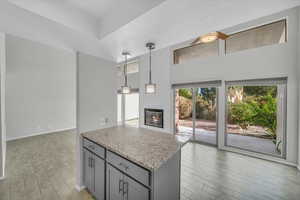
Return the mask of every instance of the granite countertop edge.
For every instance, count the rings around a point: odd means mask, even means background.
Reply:
[[[162,159],[154,164],[151,164],[143,162],[135,158],[134,157],[123,152],[118,150],[118,149],[111,146],[105,143],[95,139],[88,135],[95,134],[101,134],[101,131],[105,129],[101,129],[99,130],[91,131],[82,133],[80,134],[82,137],[87,139],[105,148],[110,151],[115,153],[134,163],[135,163],[148,170],[153,171],[157,169],[158,169],[171,158],[177,153],[181,150],[182,146],[184,146],[188,141],[187,139],[185,142],[173,141],[177,143],[178,147],[170,153],[169,153]],[[146,131],[148,131],[149,130],[142,128],[138,128]],[[161,132],[161,134],[167,134],[169,133],[165,133]],[[110,128],[106,128],[107,131],[107,129],[111,129]],[[111,128],[116,128],[117,127],[113,127]],[[151,130],[148,132],[152,132]],[[157,132],[159,131],[154,131]]]
[[[101,146],[114,153],[115,153],[120,156],[136,164],[137,164],[142,167],[150,171],[154,171],[154,170],[158,169],[172,157],[182,148],[180,147],[178,147],[176,151],[175,151],[167,157],[166,158],[166,159],[161,160],[160,164],[152,165],[151,166],[144,163],[132,157],[127,155],[122,152],[107,145],[102,143],[100,143],[89,138],[83,135],[82,135],[83,137]]]

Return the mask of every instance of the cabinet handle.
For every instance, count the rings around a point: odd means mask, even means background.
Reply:
[[[91,164],[91,157],[89,157],[88,160],[88,166],[91,167],[92,167]]]
[[[91,159],[91,167],[92,169],[95,165],[95,161],[92,157]]]
[[[123,182],[123,197],[125,194],[127,198],[126,199],[128,200],[128,182]],[[126,186],[126,190],[125,188]]]
[[[121,193],[122,192],[124,188],[124,181],[120,179],[119,182],[119,193]],[[123,192],[123,193],[124,193],[125,192]]]

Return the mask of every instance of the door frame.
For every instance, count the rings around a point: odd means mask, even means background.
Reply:
[[[121,121],[116,122],[120,125],[125,126],[126,122],[126,100],[125,95],[128,95],[126,94],[122,94],[120,90],[117,91],[117,96],[120,95],[121,95],[121,110],[120,108],[121,116]],[[131,94],[138,94],[139,96],[139,105],[138,109],[139,113],[138,119],[140,119],[140,93],[138,88],[133,88],[132,87],[130,95]],[[118,102],[117,103],[118,105]]]
[[[228,124],[228,101],[227,103],[228,95],[228,88],[231,86],[225,82],[224,86],[225,88],[224,92],[225,102],[225,109],[224,134],[224,144],[223,148],[230,151],[231,150],[241,152],[246,154],[257,155],[254,157],[269,156],[272,158],[278,158],[284,160],[286,160],[287,147],[287,127],[286,123],[287,115],[287,79],[288,78],[285,77],[281,78],[258,79],[240,80],[241,83],[242,81],[246,83],[253,81],[261,82],[261,85],[266,86],[272,86],[276,85],[277,86],[277,90],[282,90],[282,94],[284,95],[276,98],[280,98],[280,111],[283,118],[281,120],[282,130],[283,134],[282,139],[283,139],[282,144],[282,150],[281,155],[278,155],[262,152],[235,146],[227,144],[228,140],[227,126]],[[285,80],[285,82],[281,83],[272,84],[264,83],[269,80],[273,80],[277,81],[276,80],[276,79],[283,80]],[[282,89],[278,89],[280,84]],[[226,82],[230,82],[232,81],[228,81]],[[277,113],[278,115],[278,110]]]

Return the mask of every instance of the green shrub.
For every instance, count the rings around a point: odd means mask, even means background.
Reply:
[[[277,119],[276,120],[277,100],[270,94],[266,95],[257,97],[250,96],[252,97],[246,97],[243,102],[237,103],[229,103],[229,120],[231,123],[235,123],[239,125],[242,129],[246,129],[250,125],[261,126],[267,129],[268,134],[274,139],[276,139],[276,135]]]
[[[192,91],[189,89],[181,88],[183,89],[179,89],[179,96],[186,97],[184,98],[192,99]]]

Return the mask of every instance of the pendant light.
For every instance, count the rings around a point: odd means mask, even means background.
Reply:
[[[153,43],[147,43],[146,46],[149,50],[149,80],[148,84],[145,84],[145,93],[150,94],[157,92],[156,91],[156,84],[152,83],[152,74],[151,57],[152,59],[151,55],[151,51],[155,48],[155,44]]]
[[[128,87],[127,76],[127,56],[131,55],[130,54],[129,52],[124,52],[121,54],[125,57],[124,72],[123,70],[124,74],[124,84],[125,85],[121,86],[121,93],[124,94],[129,94],[131,90],[129,86]]]
[[[215,31],[217,32],[212,32],[201,36],[196,39],[196,40],[192,42],[192,46],[193,45],[201,43],[209,43],[214,41],[218,39],[224,40],[229,37],[229,36],[221,32]]]

